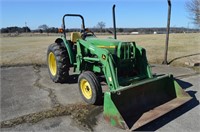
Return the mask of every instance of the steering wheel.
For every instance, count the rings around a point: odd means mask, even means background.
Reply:
[[[92,30],[86,29],[82,32],[81,38],[85,40],[86,37],[91,36],[95,36],[96,37],[94,33],[95,32],[90,31]]]

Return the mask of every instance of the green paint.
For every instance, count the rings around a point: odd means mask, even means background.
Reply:
[[[189,95],[184,91],[183,90],[179,84],[174,80],[173,79],[173,75],[171,78],[171,81],[173,81],[176,93],[176,96],[179,97],[188,97]]]
[[[101,67],[93,65],[93,71],[99,73],[101,72]]]
[[[75,63],[75,56],[72,51],[72,48],[69,43],[68,40],[67,41],[65,37],[60,38],[62,39],[68,52],[69,57],[70,61],[70,65],[71,64]]]
[[[104,109],[103,114],[105,119],[110,119],[108,120],[112,126],[117,126],[123,128],[124,128],[123,124],[121,124],[121,122],[125,122],[124,121],[120,113],[116,107],[114,103],[111,98],[111,93],[109,92],[105,92],[104,95]]]

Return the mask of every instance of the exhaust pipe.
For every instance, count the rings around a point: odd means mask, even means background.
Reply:
[[[112,9],[113,15],[113,25],[114,35],[114,39],[117,39],[116,32],[116,26],[115,13],[115,6],[114,4]]]

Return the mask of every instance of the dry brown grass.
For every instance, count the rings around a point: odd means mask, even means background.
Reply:
[[[29,37],[23,36],[25,37],[2,37],[1,40],[1,65],[15,65],[34,64],[45,64],[46,62],[46,53],[48,45],[54,42],[57,37],[55,36],[45,36],[40,37],[40,36]]]
[[[196,33],[191,34],[170,34],[169,44],[168,57],[168,62],[171,62],[172,65],[178,65],[185,66],[185,62],[193,63],[196,62],[200,62],[200,33]],[[164,59],[165,40],[166,36],[165,34],[158,34],[154,35],[124,35],[118,36],[118,39],[126,41],[135,41],[136,43],[137,44],[145,48],[146,50],[148,59],[150,63],[154,63],[161,64]]]
[[[53,43],[55,39],[60,36],[22,36],[20,37],[0,37],[1,41],[0,45],[1,49],[1,59],[0,64],[1,66],[8,65],[17,65],[40,64],[46,64],[46,52],[49,44]],[[185,65],[185,62],[200,62],[200,33],[195,33],[197,34],[170,34],[169,48],[168,57],[168,62],[172,61],[171,65],[181,65],[181,66]],[[119,34],[118,39],[126,41],[134,41],[139,45],[145,48],[147,52],[147,56],[150,63],[156,63],[161,64],[163,60],[164,56],[165,36],[164,34],[158,34],[156,35],[120,35]],[[104,38],[109,36],[99,36],[100,38]],[[188,56],[186,55],[192,55],[190,56],[186,57]]]

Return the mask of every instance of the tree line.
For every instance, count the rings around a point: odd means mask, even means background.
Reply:
[[[19,27],[15,26],[13,27],[1,28],[0,31],[2,33],[31,33],[29,32],[36,33],[59,33],[59,28],[53,27],[52,27],[45,29],[42,28],[38,29],[32,30],[28,27]],[[117,28],[117,32],[120,33],[130,33],[130,34],[134,32],[135,33],[137,32],[139,34],[155,34],[153,33],[160,34],[165,34],[166,32],[166,28]],[[170,28],[170,33],[178,33],[191,32],[195,33],[196,32],[200,32],[200,30],[198,29],[193,29],[181,27],[174,27]],[[96,33],[108,33],[113,34],[113,28],[99,28],[96,27],[92,28],[88,28],[92,31]],[[64,31],[69,32],[80,32],[81,29],[77,28],[71,28]]]
[[[32,30],[28,27],[20,27],[15,26],[11,27],[1,28],[0,31],[2,33],[31,33],[29,32],[38,33],[45,33],[43,32],[50,33],[58,33],[58,28],[52,27],[45,30],[43,29],[38,29]]]
[[[31,32],[31,29],[28,27],[21,27],[13,26],[15,27],[11,27],[1,28],[0,31],[1,29],[1,33],[18,33]]]

